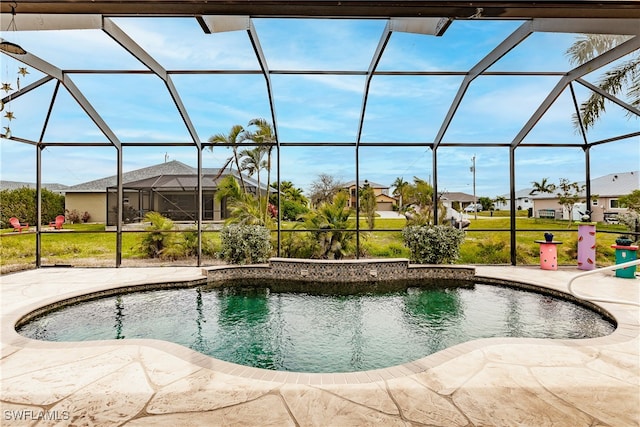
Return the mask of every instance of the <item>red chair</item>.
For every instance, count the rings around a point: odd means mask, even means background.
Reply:
[[[54,227],[56,229],[62,229],[63,224],[65,221],[65,216],[63,215],[57,215],[54,222],[50,222],[49,225],[50,227]]]
[[[17,218],[13,217],[9,219],[11,226],[15,229],[12,231],[16,231],[21,232],[23,228],[28,230],[29,226],[28,222],[25,224],[21,224]]]

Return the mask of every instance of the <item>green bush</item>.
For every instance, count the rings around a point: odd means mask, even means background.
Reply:
[[[182,250],[176,247],[176,237],[174,233],[169,233],[173,228],[173,221],[156,212],[148,212],[145,216],[144,220],[151,223],[146,229],[150,233],[145,233],[140,246],[140,251],[145,255],[152,258],[165,258],[174,259],[180,256]]]
[[[411,261],[421,264],[436,264],[451,263],[457,259],[459,255],[460,247],[464,239],[465,235],[463,231],[449,226],[441,225],[434,226],[408,226],[404,228],[402,232],[404,243],[409,249],[411,253]]]
[[[312,236],[309,232],[290,232],[288,233],[283,233],[281,241],[281,256],[287,258],[312,258],[317,244]]]
[[[270,232],[266,227],[258,225],[248,225],[230,224],[222,229],[220,234],[221,244],[221,249],[217,256],[227,262],[234,264],[247,264],[262,263],[266,262],[271,255],[272,247],[270,240]]]
[[[198,237],[197,229],[191,229],[183,233],[182,246],[184,250],[184,256],[197,256],[197,235]],[[202,233],[201,246],[202,251],[202,255],[207,256],[216,256],[216,247],[214,239],[206,233]]]
[[[298,221],[300,216],[306,214],[309,210],[306,206],[301,203],[289,200],[281,200],[282,219],[285,221]]]

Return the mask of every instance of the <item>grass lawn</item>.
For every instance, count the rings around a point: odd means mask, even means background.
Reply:
[[[115,266],[116,234],[111,232],[106,234],[104,224],[65,224],[63,231],[41,233],[42,265]],[[467,230],[458,263],[465,264],[510,264],[510,243],[508,211],[495,211],[493,217],[487,212],[480,212],[476,221],[471,214],[471,225]],[[577,254],[577,223],[569,227],[566,221],[526,218],[526,211],[521,211],[516,219],[517,264],[534,265],[539,263],[539,245],[533,241],[543,239],[544,232],[553,232],[555,240],[564,242],[558,246],[559,265],[575,265]],[[410,254],[407,248],[403,245],[401,231],[379,231],[381,230],[401,230],[405,224],[405,219],[376,218],[374,231],[366,230],[367,221],[361,218],[361,252],[368,258],[409,258]],[[0,265],[3,273],[35,266],[35,232],[16,233],[10,229],[0,230]],[[611,246],[619,235],[624,233],[624,225],[597,224],[597,264],[603,266],[615,263],[615,254]],[[122,254],[123,264],[146,259],[139,248],[144,232],[124,232],[122,239]],[[205,239],[215,248],[219,247],[219,234],[214,232],[205,234]],[[186,265],[197,265],[194,257],[179,262]],[[292,228],[293,224],[287,223],[282,226],[283,230]]]

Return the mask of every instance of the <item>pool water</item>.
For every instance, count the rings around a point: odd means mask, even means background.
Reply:
[[[615,326],[597,313],[578,305],[554,297],[512,288],[481,284],[467,286],[416,288],[378,294],[336,295],[316,295],[301,293],[271,292],[266,288],[235,289],[208,289],[204,287],[137,292],[88,301],[65,307],[36,318],[18,329],[19,333],[33,339],[63,341],[151,338],[171,341],[222,360],[266,369],[305,372],[345,372],[383,368],[415,360],[459,343],[485,337],[586,338],[609,335]]]

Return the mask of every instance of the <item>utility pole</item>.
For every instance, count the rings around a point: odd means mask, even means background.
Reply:
[[[470,169],[473,175],[473,197],[474,215],[474,219],[477,220],[477,210],[476,189],[476,168],[475,163],[476,159],[476,155],[474,154],[472,158],[472,165]]]

